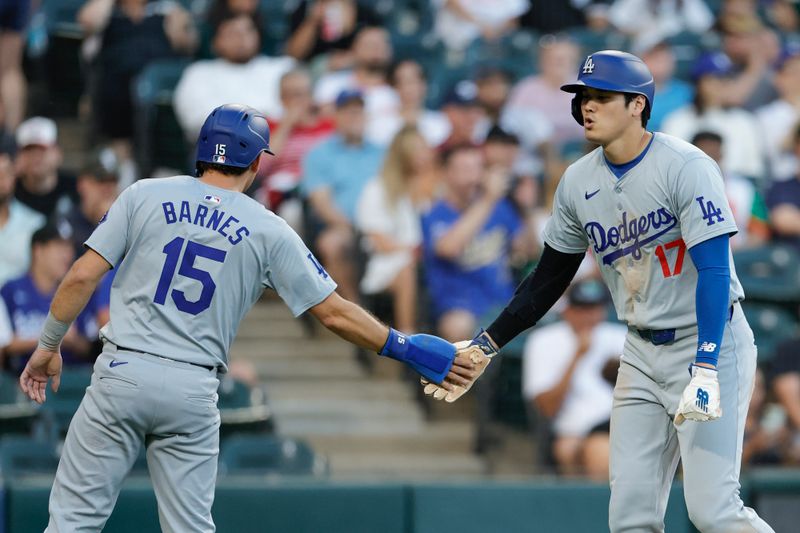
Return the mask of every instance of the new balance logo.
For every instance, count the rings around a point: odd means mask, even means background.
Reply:
[[[725,220],[722,214],[722,210],[715,207],[712,201],[705,201],[703,196],[695,198],[700,206],[703,215],[702,217],[706,222],[709,227],[717,222],[721,222]]]
[[[592,55],[588,56],[583,66],[582,71],[583,74],[589,74],[593,73],[594,67],[595,67],[592,59]]]
[[[585,193],[585,199],[588,200],[601,191],[598,188],[597,190],[591,193],[590,194],[587,190]]]
[[[712,343],[706,341],[702,343],[698,349],[698,351],[709,352],[713,352],[715,351],[717,347],[716,343]]]
[[[709,396],[708,392],[703,389],[698,388],[696,398],[696,406],[704,412],[708,412],[708,407]]]
[[[122,361],[112,360],[109,364],[110,369],[111,368],[114,368],[121,365],[128,364],[128,362],[126,361]]]

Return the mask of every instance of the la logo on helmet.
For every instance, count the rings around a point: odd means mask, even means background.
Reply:
[[[593,73],[594,68],[594,64],[592,59],[592,55],[588,56],[583,66],[582,71],[583,74],[589,74]]]

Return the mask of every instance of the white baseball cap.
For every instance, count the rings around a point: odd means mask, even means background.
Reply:
[[[18,147],[21,148],[32,145],[47,146],[52,146],[56,145],[57,135],[57,127],[54,121],[45,117],[32,117],[19,125],[16,131],[16,142]]]

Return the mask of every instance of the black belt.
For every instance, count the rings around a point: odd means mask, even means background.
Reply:
[[[641,338],[650,342],[654,345],[662,345],[672,343],[675,338],[676,328],[671,328],[667,329],[658,330],[652,329],[635,329]],[[732,305],[729,310],[727,321],[731,321],[734,309]]]
[[[161,358],[164,359],[175,362],[188,364],[194,366],[202,368],[208,371],[212,371],[218,368],[215,366],[207,365],[203,365],[186,361],[180,361],[168,358],[140,350],[121,346],[115,344],[118,350],[120,350],[143,354]]]

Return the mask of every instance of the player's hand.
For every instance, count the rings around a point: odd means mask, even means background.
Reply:
[[[485,331],[481,331],[472,341],[461,341],[454,344],[458,350],[458,359],[468,358],[473,367],[457,375],[452,370],[444,383],[440,385],[421,379],[425,394],[431,396],[437,400],[444,400],[450,403],[454,402],[466,393],[485,370],[498,350],[492,339]],[[453,370],[460,370],[454,365]]]
[[[56,393],[59,387],[62,368],[62,358],[59,350],[52,351],[37,347],[33,354],[26,365],[20,377],[20,385],[24,393],[32,400],[41,405],[46,399],[46,389],[49,379],[52,378],[51,389]]]
[[[675,417],[675,425],[679,426],[686,420],[691,420],[701,422],[718,419],[722,414],[720,403],[720,389],[718,379],[718,370],[696,365],[691,365],[692,376],[691,381],[684,390]]]

